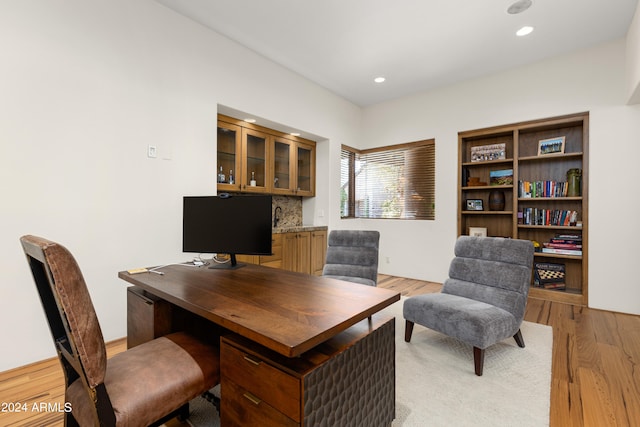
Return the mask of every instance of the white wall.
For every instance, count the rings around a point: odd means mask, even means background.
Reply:
[[[620,40],[605,45],[449,87],[373,106],[363,111],[363,140],[369,147],[432,138],[436,139],[436,221],[430,222],[362,221],[367,227],[380,229],[382,234],[380,271],[385,273],[429,280],[441,281],[446,277],[456,235],[457,133],[461,131],[586,111],[590,111],[589,278],[589,306],[596,308],[640,314],[640,290],[633,260],[640,237],[640,228],[633,226],[633,217],[640,207],[640,201],[628,189],[638,180],[637,165],[637,143],[640,132],[640,106],[626,106],[625,77],[625,42]],[[388,265],[385,261],[388,255],[392,259]]]
[[[323,89],[150,0],[25,0],[0,2],[0,144],[0,181],[2,200],[0,228],[0,316],[5,350],[0,357],[0,371],[56,355],[45,320],[18,238],[24,234],[35,234],[59,241],[74,253],[85,275],[107,341],[126,336],[126,283],[117,278],[118,270],[185,260],[181,250],[181,196],[188,194],[214,194],[216,119],[218,103],[259,114],[278,122],[331,138],[320,151],[328,151],[329,144],[356,144],[360,109]],[[149,143],[158,146],[159,158],[149,160],[145,154]],[[327,201],[327,188],[320,186],[317,199]],[[327,157],[318,160],[326,171]]]
[[[0,355],[0,372],[55,355],[42,310],[18,240],[25,233],[37,234],[62,242],[74,253],[84,271],[107,341],[126,335],[125,283],[117,278],[117,270],[181,260],[181,196],[188,194],[214,194],[216,107],[219,103],[325,137],[318,147],[317,197],[304,203],[305,224],[328,224],[330,228],[375,228],[381,230],[381,272],[439,281],[445,277],[456,232],[456,155],[458,131],[587,110],[591,111],[591,306],[640,314],[640,287],[632,283],[631,258],[639,229],[620,220],[638,212],[638,200],[626,190],[620,198],[610,191],[636,182],[635,162],[640,110],[624,106],[624,43],[614,43],[552,61],[371,107],[364,111],[288,71],[149,0],[24,0],[0,3],[0,50],[3,54],[0,73],[0,187],[2,197],[0,229],[0,318],[6,343],[13,349]],[[437,179],[437,221],[431,222],[342,221],[339,217],[339,144],[359,147],[383,145],[436,137]],[[149,143],[158,146],[159,158],[149,160],[145,153]]]
[[[626,68],[627,72],[626,78],[627,84],[627,88],[629,99],[629,104],[636,104],[640,103],[640,7],[637,7],[634,16],[627,34],[626,56],[627,64]]]

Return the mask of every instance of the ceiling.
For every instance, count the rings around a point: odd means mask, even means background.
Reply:
[[[512,68],[588,47],[625,36],[639,0],[533,0],[530,8],[520,14],[509,14],[506,9],[517,0],[208,0],[155,0],[167,7],[212,29],[322,86],[359,106],[365,106]],[[517,37],[514,33],[525,24],[535,28],[529,36]],[[378,84],[373,81],[377,76],[385,76],[386,82]]]

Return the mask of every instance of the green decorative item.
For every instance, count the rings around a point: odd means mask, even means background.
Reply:
[[[577,168],[567,170],[567,197],[577,197],[581,196],[581,185],[582,173],[581,169]]]

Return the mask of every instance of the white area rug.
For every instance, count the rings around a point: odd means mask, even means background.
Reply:
[[[524,321],[521,328],[526,348],[519,348],[512,338],[486,349],[483,376],[475,376],[472,347],[416,324],[410,344],[404,341],[405,322],[401,312],[404,298],[383,311],[396,317],[396,418],[392,427],[436,426],[548,426],[549,422],[552,346],[552,327]]]
[[[411,343],[404,342],[404,319],[402,315],[403,299],[382,311],[396,317],[396,417],[391,427],[460,426],[548,426],[549,420],[552,344],[552,327],[524,321],[521,329],[526,347],[520,349],[512,338],[486,349],[483,376],[479,377],[474,374],[473,352],[472,347],[415,324]],[[192,414],[188,422],[195,427],[219,426],[218,416],[210,403],[198,398],[192,402]]]

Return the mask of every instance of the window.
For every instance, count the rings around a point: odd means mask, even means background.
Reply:
[[[341,152],[341,217],[406,219],[423,220],[435,220],[435,140],[429,140],[365,150],[358,150],[343,145]]]

